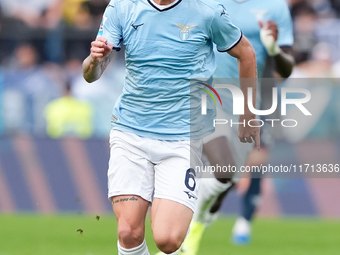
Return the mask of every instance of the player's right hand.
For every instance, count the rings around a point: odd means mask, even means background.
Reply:
[[[97,37],[96,40],[91,43],[91,57],[94,61],[99,62],[101,62],[103,59],[104,58],[111,53],[113,46],[113,44],[109,43],[105,37]]]

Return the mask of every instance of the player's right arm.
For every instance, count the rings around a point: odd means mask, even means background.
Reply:
[[[99,79],[112,59],[113,50],[120,50],[122,39],[122,30],[118,9],[115,5],[116,0],[111,0],[106,9],[100,27],[96,40],[91,43],[91,51],[89,56],[84,60],[83,65],[83,76],[87,82],[91,83]]]
[[[91,43],[91,52],[89,56],[83,61],[83,76],[86,81],[90,83],[95,81],[99,79],[103,73],[110,62],[112,57],[112,50],[113,44],[109,43],[105,37],[97,37],[96,40]]]

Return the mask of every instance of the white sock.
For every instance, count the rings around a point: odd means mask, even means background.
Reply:
[[[249,221],[242,217],[239,217],[236,221],[234,226],[232,230],[232,233],[235,235],[250,235],[251,233],[251,225]]]
[[[215,178],[201,178],[200,183],[198,194],[198,198],[193,219],[194,221],[199,222],[208,226],[214,221],[215,221],[217,217],[213,217],[218,214],[210,214],[210,210],[212,206],[220,194],[229,188],[232,184],[231,182],[225,183],[221,183]]]
[[[119,241],[117,243],[118,251],[118,255],[150,255],[148,248],[146,244],[146,243],[145,239],[142,244],[137,247],[129,249],[124,248],[120,246]]]

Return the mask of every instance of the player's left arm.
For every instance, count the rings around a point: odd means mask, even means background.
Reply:
[[[263,44],[267,51],[268,55],[274,58],[276,67],[276,71],[284,78],[288,78],[292,73],[295,62],[293,55],[293,51],[292,46],[288,45],[289,46],[279,46],[278,41],[279,33],[279,29],[277,25],[274,21],[270,20],[265,23],[260,22],[261,30],[261,40]]]
[[[248,122],[257,118],[250,110],[248,106],[248,88],[251,88],[253,92],[252,97],[253,106],[256,107],[257,76],[257,72],[256,55],[254,50],[251,44],[245,36],[242,36],[240,42],[231,49],[226,52],[238,60],[239,75],[240,81],[240,87],[242,91],[245,96],[244,105],[244,115],[239,115],[239,122],[247,124],[245,126],[239,125],[238,135],[241,142],[244,143],[252,143],[254,140],[256,148],[260,149],[260,129],[258,125],[249,126]]]
[[[246,143],[252,143],[254,139],[257,148],[260,148],[260,129],[258,125],[254,124],[254,126],[249,126],[248,122],[256,118],[256,116],[252,113],[248,107],[248,88],[252,88],[252,101],[255,107],[256,103],[257,75],[256,56],[253,47],[242,33],[239,28],[232,23],[225,7],[220,3],[215,10],[215,15],[211,25],[211,32],[212,40],[216,45],[218,52],[227,52],[238,60],[240,80],[240,86],[244,96],[245,96],[244,105],[244,114],[239,116],[239,121],[243,123],[247,123],[246,125],[239,125],[239,129],[238,136],[241,142]]]

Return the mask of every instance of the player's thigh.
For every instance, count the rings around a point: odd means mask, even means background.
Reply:
[[[145,145],[142,138],[131,134],[113,130],[110,135],[110,156],[108,174],[108,197],[110,198],[123,195],[134,195],[142,197],[145,200],[151,203],[154,189],[154,170],[153,165],[146,157],[146,153],[141,149]]]
[[[205,156],[207,156],[210,165],[214,166],[227,167],[228,171],[220,173],[221,172],[215,172],[215,177],[221,181],[225,180],[229,180],[232,178],[236,183],[241,176],[241,172],[239,171],[242,166],[245,166],[249,155],[254,146],[253,144],[245,143],[240,143],[238,136],[238,125],[229,126],[231,125],[218,125],[215,132],[208,136],[203,139],[204,143],[203,149]],[[223,118],[228,119],[233,119],[234,124],[238,121],[236,117],[219,110],[219,114],[223,116]],[[234,168],[230,170],[229,166]]]
[[[190,141],[170,142],[164,146],[168,148],[163,151],[165,156],[155,166],[155,185],[154,198],[165,199],[173,201],[183,205],[194,211],[196,203],[199,184],[199,173],[195,173],[196,166],[202,166],[202,150],[203,144],[201,140],[197,140],[195,141]]]
[[[228,181],[233,177],[234,173],[231,171],[223,171],[218,169],[231,169],[230,167],[236,166],[235,161],[234,154],[228,140],[227,136],[222,136],[214,139],[206,143],[203,147],[203,151],[208,160],[208,161],[211,166],[215,166],[216,170],[214,174],[216,178],[224,182],[223,180]],[[206,176],[209,177],[211,176]]]
[[[178,249],[184,240],[188,231],[191,219],[193,215],[193,211],[187,206],[177,202],[171,200],[165,199],[155,198],[152,207],[151,211],[152,229],[155,241],[158,246],[165,246],[168,244],[175,247]]]
[[[141,225],[143,227],[147,211],[150,203],[142,198],[138,196],[132,195],[122,195],[118,196],[112,197],[113,210],[117,219],[118,225],[122,227],[127,227],[126,225],[133,229],[137,228]]]
[[[232,149],[235,162],[236,172],[233,177],[233,182],[237,183],[243,175],[242,170],[243,172],[244,168],[247,164],[248,159],[251,152],[254,148],[254,144],[252,143],[242,143],[240,142],[238,136],[237,138],[238,132],[238,128],[233,126],[232,131],[232,135],[229,140]],[[235,120],[236,122],[236,117]]]
[[[144,238],[145,230],[145,219],[147,211],[149,206],[149,202],[138,196],[132,195],[123,195],[119,196],[115,196],[110,199],[112,199],[113,209],[117,219],[117,223],[118,237],[120,245],[125,248],[131,248],[135,247],[139,245],[143,242]]]
[[[123,132],[116,131],[112,131],[110,137],[110,157],[108,173],[108,196],[112,202],[114,211],[117,218],[118,226],[118,235],[120,245],[125,248],[132,248],[142,244],[144,237],[145,222],[145,217],[149,204],[152,200],[154,185],[154,172],[153,165],[146,159],[144,151],[142,150],[143,144],[142,138],[137,137]]]
[[[204,161],[205,165],[219,167],[229,166],[234,166],[235,164],[234,154],[232,150],[232,147],[229,141],[233,134],[230,125],[224,124],[216,125],[215,132],[203,138],[203,144],[204,142],[203,151],[205,160]],[[221,180],[223,182],[227,182],[232,178],[233,174],[229,172],[218,171],[214,174],[216,178]],[[230,117],[226,112],[219,108],[217,108],[217,115],[221,119],[229,119]],[[209,178],[214,176],[203,176]],[[212,175],[210,172],[206,174]]]
[[[139,225],[142,221],[143,223],[150,203],[151,202],[147,201],[140,197],[135,195],[122,195],[120,196],[115,196],[111,198],[113,209],[114,212],[118,222],[121,220],[127,221],[131,223],[133,225]]]
[[[168,148],[175,148],[170,154],[155,166],[155,191],[151,217],[152,217],[152,227],[155,240],[157,245],[167,241],[175,246],[180,245],[184,239],[191,221],[196,204],[200,179],[196,177],[195,166],[202,166],[201,158],[202,154],[202,141],[169,143]]]

